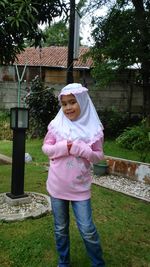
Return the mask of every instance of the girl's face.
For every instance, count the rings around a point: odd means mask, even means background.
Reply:
[[[74,95],[72,94],[68,94],[70,95],[62,95],[61,98],[61,103],[62,109],[66,117],[72,121],[76,120],[79,117],[80,113],[80,107]]]

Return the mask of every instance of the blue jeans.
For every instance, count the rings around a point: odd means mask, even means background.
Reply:
[[[105,265],[104,261],[102,257],[102,249],[100,244],[100,240],[95,226],[92,220],[92,214],[91,203],[90,199],[83,201],[71,201],[59,199],[51,197],[52,210],[54,218],[56,245],[59,256],[59,267],[70,267],[70,251],[69,228],[69,202],[71,202],[73,210],[79,230],[85,244],[85,246],[93,267],[104,267]]]

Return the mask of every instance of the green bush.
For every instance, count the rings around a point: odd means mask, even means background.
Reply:
[[[10,116],[9,111],[0,111],[0,140],[11,140],[12,138],[12,130],[10,128]]]
[[[124,131],[116,140],[116,141],[121,147],[136,151],[140,154],[140,159],[143,161],[145,161],[147,157],[150,157],[150,142],[148,134],[150,131],[150,127],[148,126],[147,125],[146,119],[144,119],[138,126],[130,127],[129,127],[126,129]]]
[[[59,108],[58,101],[53,92],[53,88],[44,87],[43,83],[40,80],[38,76],[32,81],[31,90],[31,92],[27,95],[26,99],[26,103],[29,109],[29,118],[30,123],[29,125],[28,136],[33,137],[43,137],[47,131],[47,127],[49,123],[55,116],[58,111]]]
[[[104,133],[105,137],[110,138],[108,139],[113,139],[117,137],[123,132],[126,127],[135,125],[136,124],[140,121],[140,118],[136,116],[130,118],[128,113],[126,112],[121,112],[112,107],[102,110],[100,110],[99,109],[98,114],[102,123],[104,127]]]
[[[8,110],[0,110],[0,122],[5,120],[8,121],[9,121],[10,113]]]

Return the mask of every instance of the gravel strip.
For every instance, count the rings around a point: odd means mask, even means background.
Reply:
[[[121,176],[111,175],[100,176],[100,177],[93,175],[93,184],[96,184],[106,188],[114,190],[125,194],[130,196],[134,197],[150,202],[150,185],[140,182],[131,180],[127,178]]]

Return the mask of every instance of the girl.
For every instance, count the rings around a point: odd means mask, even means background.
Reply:
[[[58,97],[61,105],[61,109],[56,116],[51,122],[48,127],[48,131],[45,137],[43,146],[42,147],[43,152],[50,158],[50,165],[47,182],[47,190],[51,197],[52,210],[54,217],[55,231],[56,245],[59,256],[59,263],[58,267],[70,267],[70,254],[69,231],[69,203],[71,203],[78,228],[85,244],[85,246],[93,267],[104,267],[105,265],[102,255],[102,249],[97,231],[92,219],[91,202],[90,203],[91,193],[90,191],[92,178],[91,175],[91,163],[95,163],[104,158],[102,146],[103,142],[103,127],[99,119],[93,104],[88,94],[88,89],[77,83],[72,83],[64,87],[61,91]]]

